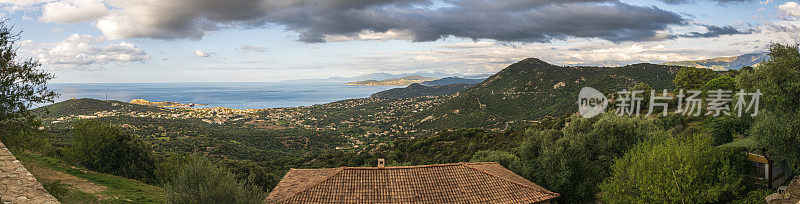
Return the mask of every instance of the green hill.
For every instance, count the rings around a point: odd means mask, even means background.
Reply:
[[[455,84],[474,84],[479,83],[485,79],[471,79],[456,77],[447,77],[445,78],[438,79],[436,80],[428,81],[420,83],[421,85],[428,86],[437,86]]]
[[[743,67],[750,66],[756,66],[768,58],[767,53],[753,53],[749,54],[745,54],[737,56],[729,57],[721,57],[708,59],[684,61],[668,62],[662,64],[665,65],[686,66],[690,67],[705,68],[712,69],[716,71],[733,70],[737,70]]]
[[[440,96],[453,94],[467,89],[473,85],[471,84],[465,84],[461,83],[457,84],[453,84],[434,86],[425,86],[418,83],[414,83],[406,87],[400,88],[396,88],[388,90],[375,93],[371,95],[371,97],[384,98],[411,98],[425,96]]]
[[[460,92],[450,100],[414,115],[410,120],[416,127],[426,129],[451,129],[469,127],[493,127],[500,128],[508,121],[538,120],[550,116],[559,116],[577,111],[577,96],[581,87],[593,87],[606,94],[630,87],[637,83],[643,82],[648,84],[655,89],[674,89],[672,81],[679,67],[673,66],[650,64],[637,64],[618,67],[567,67],[553,65],[535,58],[528,58],[507,67],[496,74],[464,91]]]
[[[132,104],[126,102],[111,100],[106,101],[88,98],[83,98],[79,99],[71,99],[60,102],[35,109],[34,112],[40,114],[44,118],[53,118],[72,115],[91,115],[97,112],[106,111],[115,111],[113,110],[122,111],[155,112],[168,111],[165,109],[156,107]]]

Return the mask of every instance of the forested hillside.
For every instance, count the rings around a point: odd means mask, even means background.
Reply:
[[[453,94],[467,89],[473,85],[471,84],[466,84],[462,83],[432,86],[428,86],[422,85],[418,83],[414,83],[406,87],[400,88],[396,88],[388,90],[375,93],[371,95],[371,97],[386,98],[410,98],[426,96],[441,96]]]
[[[417,113],[410,119],[417,127],[426,129],[433,128],[494,127],[500,127],[505,123],[511,121],[519,122],[540,120],[545,117],[555,117],[577,111],[577,95],[582,87],[592,87],[606,94],[634,86],[639,83],[646,83],[654,89],[673,89],[674,85],[672,81],[680,67],[650,64],[637,64],[620,67],[566,67],[553,65],[535,58],[529,58],[511,65],[482,82],[458,94],[449,100],[428,110]]]

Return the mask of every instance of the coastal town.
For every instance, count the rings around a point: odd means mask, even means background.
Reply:
[[[406,138],[412,139],[420,135],[438,133],[430,131],[413,128],[413,124],[403,118],[444,101],[448,97],[426,97],[397,99],[377,98],[366,98],[346,100],[324,104],[286,108],[246,109],[237,109],[222,107],[209,107],[189,106],[175,102],[151,102],[141,99],[135,99],[130,102],[112,101],[104,101],[92,99],[70,99],[74,100],[92,100],[97,103],[104,103],[109,104],[109,108],[83,114],[55,115],[42,119],[46,123],[39,129],[46,129],[51,126],[83,120],[106,119],[123,128],[134,130],[147,129],[147,127],[137,127],[136,123],[127,121],[134,121],[138,119],[156,119],[164,121],[173,121],[177,123],[188,121],[200,121],[207,124],[228,127],[255,129],[261,131],[272,131],[290,129],[302,129],[323,132],[334,132],[350,141],[335,149],[363,148],[370,144],[381,144],[391,140]],[[154,129],[152,133],[153,137],[162,139],[167,135],[175,135],[179,138],[187,136],[179,132],[174,131],[167,133],[164,127]],[[68,100],[61,103],[72,103]]]

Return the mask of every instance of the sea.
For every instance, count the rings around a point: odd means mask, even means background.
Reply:
[[[348,99],[365,98],[376,92],[400,87],[398,86],[361,86],[343,85],[345,82],[319,82],[292,81],[288,82],[219,82],[175,83],[51,83],[47,86],[61,95],[55,102],[63,101],[74,98],[91,98],[103,100],[116,100],[128,102],[134,99],[142,99],[150,101],[169,101],[183,103],[209,104],[200,107],[225,107],[239,109],[254,109],[307,106],[332,102]],[[42,106],[48,104],[38,104]]]

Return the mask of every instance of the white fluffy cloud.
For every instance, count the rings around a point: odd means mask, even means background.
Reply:
[[[796,2],[787,2],[778,6],[778,13],[785,16],[797,17],[800,18],[800,5]]]
[[[205,52],[202,50],[195,50],[195,55],[197,55],[199,57],[209,57],[210,55],[210,54]]]
[[[64,0],[66,1],[53,2],[45,4],[43,8],[42,15],[39,19],[42,22],[69,23],[72,23],[91,20],[104,16],[109,12],[102,0]]]
[[[110,43],[103,45],[105,38],[88,35],[73,34],[64,41],[57,43],[53,46],[48,48],[40,48],[34,51],[35,56],[45,65],[56,67],[65,67],[69,68],[76,67],[83,67],[91,65],[99,65],[113,63],[146,62],[151,56],[133,44],[128,42]]]

